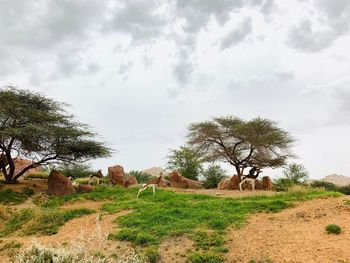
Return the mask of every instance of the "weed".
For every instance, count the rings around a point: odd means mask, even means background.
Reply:
[[[335,234],[337,235],[341,233],[341,227],[337,226],[339,225],[334,224],[330,224],[326,226],[326,230],[328,234]]]
[[[4,189],[0,191],[0,203],[5,205],[13,205],[23,203],[28,197],[26,194],[18,192],[16,192],[10,189]]]

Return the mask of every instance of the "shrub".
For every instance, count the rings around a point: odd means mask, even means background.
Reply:
[[[204,184],[203,182],[204,187],[208,189],[211,188],[217,188],[218,185],[220,181],[226,177],[226,173],[225,172],[219,165],[211,164],[208,168],[204,170],[203,174],[204,180]]]
[[[329,182],[317,180],[311,183],[311,186],[315,188],[323,188],[327,191],[337,191],[337,186],[334,184]]]
[[[94,173],[90,165],[80,164],[71,164],[67,165],[62,165],[56,168],[67,177],[72,177],[73,179],[78,178],[82,178],[87,177],[93,173]]]
[[[129,176],[135,176],[137,180],[138,183],[146,183],[150,180],[151,180],[153,176],[149,174],[142,171],[139,171],[133,170],[128,173]]]
[[[338,191],[344,194],[349,195],[350,195],[350,185],[345,186],[339,187],[338,187],[337,191]]]
[[[287,178],[280,178],[275,180],[274,179],[274,184],[276,191],[289,191],[287,190],[295,185],[295,181],[291,179]]]
[[[296,184],[301,184],[305,183],[308,179],[308,172],[303,165],[294,163],[290,163],[283,171],[283,175],[284,173],[285,178],[292,180]]]
[[[341,233],[341,229],[338,225],[334,224],[330,224],[326,226],[326,230],[328,234],[335,234],[337,235]]]

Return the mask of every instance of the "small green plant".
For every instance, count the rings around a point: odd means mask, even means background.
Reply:
[[[335,234],[337,235],[341,233],[341,227],[337,226],[339,225],[334,224],[330,224],[326,226],[326,230],[328,234]]]
[[[292,179],[286,178],[281,178],[274,180],[274,183],[273,183],[276,190],[277,191],[289,191],[287,190],[295,185],[295,183]]]
[[[291,180],[296,184],[305,184],[309,177],[308,172],[302,164],[301,164],[292,163],[285,167],[285,168],[283,171],[283,175],[287,178]]]
[[[142,252],[143,257],[145,258],[146,262],[152,263],[156,263],[158,261],[159,257],[158,250],[156,246],[149,246],[145,248],[144,248]]]

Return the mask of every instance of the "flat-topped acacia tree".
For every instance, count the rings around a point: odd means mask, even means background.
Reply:
[[[90,130],[86,124],[75,121],[72,115],[68,113],[67,108],[68,105],[46,97],[39,93],[27,90],[23,90],[11,87],[0,88],[0,169],[5,179],[5,183],[14,183],[29,170],[37,167],[43,165],[55,163],[79,163],[93,159],[110,156],[111,150],[102,143],[95,140],[96,134]],[[16,158],[20,158],[32,160],[32,163],[28,165],[21,170],[16,172],[15,161]]]
[[[227,162],[235,168],[237,174],[240,179],[246,168],[253,167],[261,169],[269,167],[274,168],[285,165],[287,158],[292,157],[290,149],[294,141],[292,137],[285,131],[278,127],[276,123],[270,120],[258,117],[248,121],[246,121],[234,116],[213,118],[209,121],[194,123],[189,126],[188,137],[188,144],[202,154],[204,160],[209,161],[220,161]]]

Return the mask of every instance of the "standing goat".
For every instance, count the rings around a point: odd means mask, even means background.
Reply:
[[[260,168],[253,167],[252,170],[251,168],[248,175],[243,175],[242,178],[241,182],[239,184],[240,191],[242,191],[242,185],[246,182],[250,182],[252,185],[252,190],[255,191],[255,180],[258,178],[259,174],[263,171],[260,171]]]
[[[93,179],[96,178],[97,182],[97,185],[101,184],[100,183],[99,179],[100,180],[102,178],[103,178],[102,170],[100,168],[97,172],[90,175],[89,184],[90,186],[91,184]]]
[[[150,184],[144,184],[143,183],[142,188],[140,188],[138,192],[137,197],[138,198],[140,193],[144,191],[148,188],[152,188],[153,190],[153,196],[155,193],[156,185],[158,185],[158,184],[162,179],[162,175],[163,177],[162,171],[159,176],[154,183]]]

